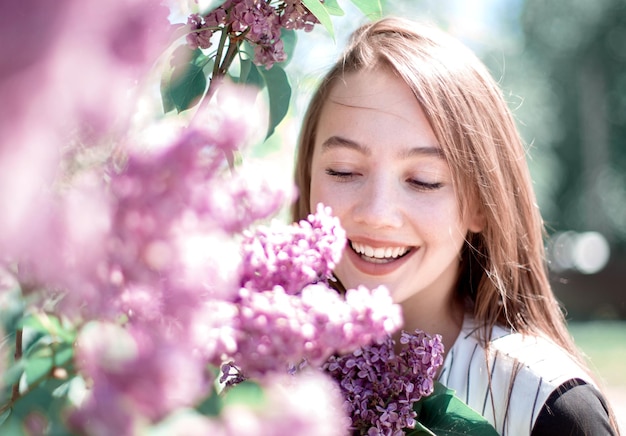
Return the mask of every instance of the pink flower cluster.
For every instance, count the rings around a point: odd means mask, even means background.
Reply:
[[[350,289],[343,296],[327,285],[332,269],[339,260],[346,241],[345,234],[337,218],[332,216],[329,208],[318,205],[317,212],[296,224],[288,226],[275,223],[271,228],[260,226],[254,231],[244,232],[242,268],[242,286],[233,305],[235,314],[231,324],[236,351],[220,356],[229,362],[224,367],[222,381],[236,383],[246,378],[261,379],[271,373],[288,371],[308,365],[319,368],[332,353],[348,352],[384,337],[399,328],[401,321],[399,307],[394,304],[387,290],[381,287],[371,291],[365,288]]]
[[[274,63],[284,61],[286,57],[284,46],[281,36],[281,29],[303,29],[309,32],[318,21],[316,17],[304,6],[300,0],[282,0],[275,3],[263,0],[228,0],[220,6],[206,15],[192,14],[188,19],[189,34],[187,36],[187,42],[193,48],[207,48],[211,46],[211,39],[215,31],[228,31],[234,40],[245,39],[253,44],[255,52],[254,61],[256,65],[263,65],[269,69]]]
[[[341,227],[337,218],[330,215],[330,209],[324,207],[320,204],[315,215],[310,215],[307,220],[302,220],[299,225],[267,227],[259,227],[253,232],[245,232],[243,244],[244,257],[242,277],[242,285],[251,289],[268,290],[280,285],[287,294],[299,294],[303,287],[309,284],[330,279],[332,271],[339,260],[346,243],[345,232]]]
[[[76,364],[82,375],[93,383],[89,397],[72,417],[74,427],[89,434],[105,427],[111,434],[130,435],[138,422],[157,422],[179,408],[192,406],[209,392],[213,376],[207,369],[208,362],[219,361],[219,356],[237,349],[223,334],[226,329],[236,327],[232,318],[237,314],[221,311],[237,298],[241,281],[239,245],[232,235],[250,223],[276,212],[267,205],[280,205],[286,198],[282,190],[260,189],[268,203],[256,207],[256,202],[241,203],[234,218],[222,215],[222,208],[215,208],[213,191],[241,192],[244,197],[256,198],[258,189],[230,176],[225,156],[237,147],[237,137],[231,134],[229,142],[213,125],[210,130],[192,124],[176,133],[174,142],[153,150],[130,148],[123,171],[110,171],[107,202],[110,225],[103,240],[102,256],[96,266],[102,277],[91,284],[98,292],[86,294],[83,289],[68,288],[66,297],[60,303],[67,313],[97,320],[95,329],[83,329],[76,347]],[[113,321],[121,316],[127,319],[124,326]],[[245,130],[243,124],[238,131],[243,134]]]
[[[400,336],[401,352],[395,350],[395,341],[390,337],[375,344],[358,349],[350,354],[331,357],[323,367],[339,384],[344,396],[344,405],[352,420],[352,429],[362,435],[394,436],[403,434],[406,429],[414,428],[416,421],[416,413],[413,409],[413,404],[433,392],[433,381],[439,368],[443,363],[443,346],[440,335],[431,336],[417,329],[413,335],[403,331]]]
[[[401,323],[399,310],[393,303],[386,289],[379,288],[371,292],[364,288],[348,290],[345,298],[323,283],[306,286],[298,295],[289,295],[279,285],[268,291],[256,292],[242,289],[237,305],[238,309],[236,328],[237,351],[230,356],[238,370],[235,374],[237,379],[244,378],[260,379],[269,373],[280,371],[288,372],[306,366],[320,367],[331,354],[338,352],[348,352],[372,342],[396,330]],[[226,369],[230,372],[230,363]]]

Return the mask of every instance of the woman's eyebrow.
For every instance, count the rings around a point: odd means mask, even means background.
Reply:
[[[364,155],[368,156],[371,154],[371,150],[367,147],[357,142],[340,136],[335,135],[328,138],[321,144],[323,152],[333,149],[340,148],[347,148],[358,152]]]
[[[410,148],[400,153],[400,157],[403,158],[415,157],[424,156],[432,156],[441,158],[445,158],[443,151],[440,147],[434,146],[420,146],[416,147]]]

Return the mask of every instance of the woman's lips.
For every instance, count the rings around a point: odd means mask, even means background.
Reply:
[[[394,271],[404,264],[411,256],[415,251],[415,247],[407,246],[380,245],[376,247],[362,242],[349,241],[349,247],[346,251],[347,256],[357,269],[366,274],[377,276],[388,274]]]

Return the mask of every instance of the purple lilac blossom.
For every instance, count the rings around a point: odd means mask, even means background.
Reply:
[[[274,63],[286,60],[286,55],[281,37],[281,29],[295,30],[302,29],[307,32],[312,30],[315,24],[319,22],[315,16],[304,6],[300,0],[287,0],[279,2],[273,5],[269,2],[262,0],[229,0],[203,17],[196,14],[191,15],[188,20],[189,33],[186,39],[192,48],[208,48],[210,44],[210,38],[213,32],[218,28],[222,31],[229,31],[232,37],[236,39],[243,37],[254,45],[254,63],[270,69]]]
[[[443,362],[443,346],[440,335],[431,336],[417,329],[413,335],[402,331],[400,338],[401,351],[396,353],[395,342],[390,336],[372,345],[363,347],[350,354],[331,356],[323,367],[338,383],[344,395],[344,405],[352,419],[352,429],[362,435],[377,435],[392,436],[404,434],[404,429],[415,428],[416,413],[413,409],[413,404],[422,398],[431,394],[434,388],[433,381],[439,368]]]
[[[244,378],[261,379],[268,374],[278,372],[288,372],[297,366],[309,365],[315,367],[321,366],[333,353],[350,351],[384,337],[399,328],[401,321],[399,308],[393,302],[387,290],[383,287],[370,291],[364,288],[348,290],[345,298],[323,283],[305,286],[300,295],[291,295],[278,285],[268,291],[251,291],[242,287],[237,307],[236,330],[237,351],[229,357],[233,362],[223,369],[230,369],[234,366],[238,369],[233,374],[239,379],[239,371]],[[358,299],[360,304],[354,306],[346,302],[350,299]]]
[[[208,49],[211,45],[211,38],[213,33],[211,29],[209,29],[204,17],[199,14],[193,14],[188,17],[187,25],[189,28],[189,32],[186,37],[188,45],[193,49],[201,48],[202,49]]]
[[[267,290],[277,285],[282,287],[287,294],[298,294],[305,285],[330,279],[334,268],[340,258],[346,243],[345,232],[340,225],[338,218],[332,216],[330,208],[325,208],[320,204],[317,208],[317,213],[309,215],[307,219],[288,227],[281,225],[270,227],[260,226],[253,232],[244,232],[242,286],[252,289]]]
[[[287,29],[304,29],[304,31],[308,32],[312,30],[315,24],[319,23],[316,17],[302,4],[301,0],[284,0],[284,9],[280,17],[280,22],[283,27]]]

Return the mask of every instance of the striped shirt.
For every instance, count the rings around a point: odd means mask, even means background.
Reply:
[[[567,380],[580,379],[595,385],[588,374],[561,348],[547,338],[523,335],[498,326],[494,327],[487,350],[482,346],[478,337],[478,326],[472,317],[466,316],[461,332],[446,357],[438,380],[451,389],[455,390],[458,397],[488,420],[501,435],[529,435],[544,404],[552,392]]]

